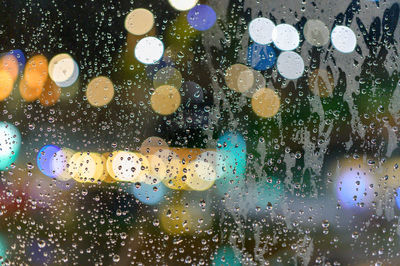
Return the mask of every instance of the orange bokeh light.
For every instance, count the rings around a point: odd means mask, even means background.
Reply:
[[[60,97],[61,93],[61,88],[55,84],[55,82],[49,78],[48,78],[45,84],[44,89],[41,94],[39,98],[40,103],[44,106],[51,106],[53,105],[57,102]]]
[[[13,55],[6,55],[0,58],[0,70],[4,70],[8,72],[11,76],[14,82],[15,82],[18,76],[19,67],[18,64],[17,58]]]
[[[0,69],[0,101],[2,101],[8,97],[11,93],[14,85],[14,81],[11,74],[8,71]]]

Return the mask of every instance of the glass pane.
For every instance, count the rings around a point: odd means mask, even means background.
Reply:
[[[0,12],[0,187],[0,260],[7,265],[114,265],[399,265],[400,232],[399,125],[400,121],[399,26],[399,2],[394,0],[310,1],[211,0],[33,1],[2,1]]]

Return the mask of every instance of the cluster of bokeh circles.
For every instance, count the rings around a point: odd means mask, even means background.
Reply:
[[[203,191],[212,187],[216,181],[221,179],[240,177],[244,175],[246,164],[245,158],[246,154],[246,144],[239,134],[227,133],[220,137],[217,147],[213,149],[183,148],[170,148],[165,141],[157,137],[151,137],[145,140],[137,151],[122,150],[104,153],[73,151],[72,149],[59,147],[55,145],[47,145],[41,148],[37,156],[37,164],[40,171],[47,176],[63,181],[73,180],[80,183],[103,183],[126,182],[138,184],[140,189],[157,192],[164,191],[164,187],[175,190],[188,190]]]

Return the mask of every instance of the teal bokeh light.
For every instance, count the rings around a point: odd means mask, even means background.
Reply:
[[[221,266],[219,265],[228,266],[238,266],[242,265],[239,258],[235,255],[234,250],[229,246],[221,246],[217,251],[214,257],[214,259],[212,265],[216,265]]]
[[[223,194],[232,190],[236,185],[237,187],[240,182],[244,178],[246,171],[246,162],[247,154],[246,143],[243,137],[238,133],[228,132],[220,137],[217,141],[217,150],[218,154],[217,159],[217,165],[222,167],[217,167],[217,173],[218,179],[216,183],[219,192]]]
[[[9,123],[5,122],[0,122],[0,170],[4,171],[9,169],[11,164],[15,162],[18,156],[20,150],[21,144],[21,135],[18,129],[13,125]]]

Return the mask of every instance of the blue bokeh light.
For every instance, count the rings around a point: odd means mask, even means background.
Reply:
[[[54,169],[53,164],[53,160],[55,156],[56,153],[61,150],[61,148],[57,146],[53,145],[47,145],[43,147],[42,147],[37,156],[37,164],[40,171],[45,175],[53,178],[57,176],[57,174]]]
[[[156,184],[151,184],[141,183],[140,186],[132,185],[130,188],[130,190],[135,197],[143,203],[147,205],[153,205],[158,203],[163,199],[166,192],[167,192],[167,187],[166,189],[165,185],[161,182]]]
[[[197,5],[188,12],[187,16],[187,20],[190,25],[197,30],[202,31],[208,30],[209,29],[215,24],[216,20],[216,14],[212,7],[205,5],[199,4],[201,5]]]
[[[259,71],[266,70],[271,68],[275,65],[277,57],[275,51],[272,46],[266,45],[261,45],[256,43],[252,43],[248,48],[247,59],[248,64],[254,69]]]

